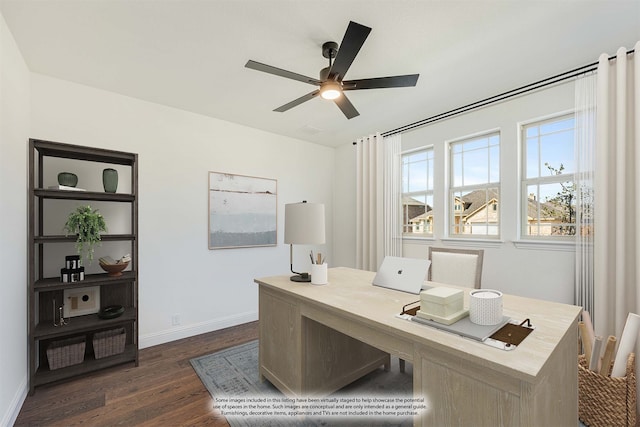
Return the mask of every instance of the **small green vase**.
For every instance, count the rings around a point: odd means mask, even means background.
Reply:
[[[59,185],[67,186],[70,187],[74,187],[77,185],[78,179],[77,175],[74,174],[69,172],[60,172],[57,177]]]
[[[103,183],[104,191],[110,193],[115,193],[117,189],[118,181],[118,174],[116,170],[111,168],[107,168],[103,170]]]

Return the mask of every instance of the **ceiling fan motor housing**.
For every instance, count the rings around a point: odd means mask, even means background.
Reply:
[[[325,42],[322,46],[322,53],[323,57],[332,59],[336,57],[338,50],[338,45],[336,42],[330,41],[329,42]]]

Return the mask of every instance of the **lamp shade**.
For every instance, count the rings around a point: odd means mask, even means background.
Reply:
[[[285,204],[285,229],[284,242],[287,244],[325,244],[325,212],[324,205],[312,203],[302,202],[303,203]]]

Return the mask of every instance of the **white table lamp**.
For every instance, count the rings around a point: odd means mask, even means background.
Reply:
[[[301,203],[285,204],[285,229],[284,240],[286,244],[290,244],[290,258],[291,272],[296,275],[290,277],[291,281],[302,282],[310,282],[311,279],[309,273],[298,273],[293,270],[293,244],[325,244],[325,210],[323,204],[308,203],[304,201]]]

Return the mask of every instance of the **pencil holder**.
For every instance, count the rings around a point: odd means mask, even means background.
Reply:
[[[311,267],[311,284],[316,285],[323,285],[328,283],[328,267],[326,263],[321,264],[313,264]]]
[[[589,370],[585,355],[578,355],[578,387],[579,403],[578,408],[579,420],[590,427],[608,426],[619,426],[636,427],[636,387],[635,364],[635,354],[631,353],[628,358],[625,377],[611,377],[602,375],[594,371]]]

